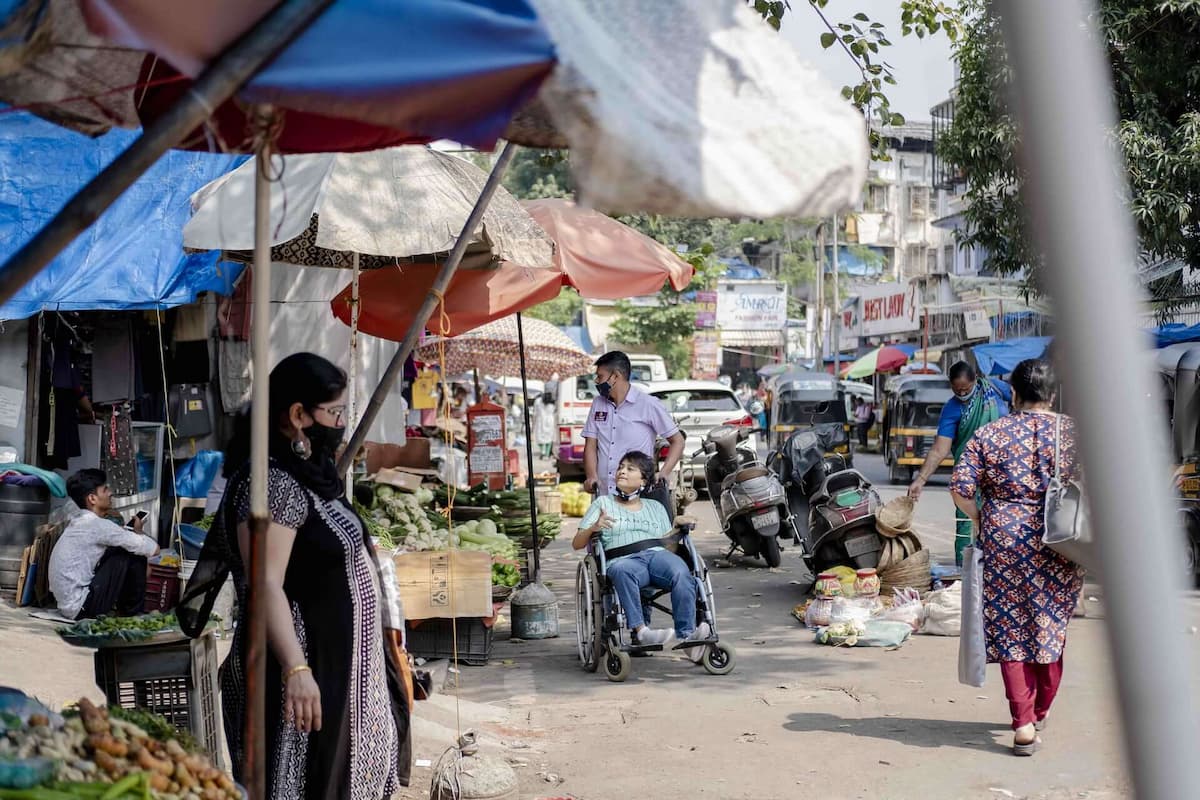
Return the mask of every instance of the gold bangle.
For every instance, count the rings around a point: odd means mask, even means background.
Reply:
[[[311,672],[311,667],[306,664],[301,664],[294,667],[285,672],[283,679],[285,683],[293,677],[298,674],[306,671]]]

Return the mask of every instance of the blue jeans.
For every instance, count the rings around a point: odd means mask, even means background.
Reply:
[[[697,592],[697,584],[685,563],[680,557],[666,550],[644,550],[618,559],[608,565],[607,574],[625,611],[629,630],[635,630],[645,624],[642,607],[641,589],[652,585],[659,588],[670,590],[675,632],[681,638],[685,638],[692,633],[695,627]]]

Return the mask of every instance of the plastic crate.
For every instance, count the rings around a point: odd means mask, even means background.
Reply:
[[[166,567],[159,565],[150,565],[146,583],[145,606],[145,612],[170,610],[177,605],[180,595],[180,583],[178,567]]]
[[[415,626],[410,622],[406,623],[406,649],[412,656],[430,659],[444,658],[453,660],[455,656],[455,645],[453,623],[457,622],[457,663],[474,666],[486,665],[489,660],[493,644],[493,628],[484,625],[483,618],[460,618],[456,620],[436,618],[421,621]]]
[[[96,683],[104,693],[109,705],[130,709],[138,708],[161,715],[178,730],[190,732],[196,741],[207,750],[217,768],[224,768],[220,736],[219,685],[215,637],[209,632],[196,639],[182,639],[166,643],[99,649],[94,657]]]

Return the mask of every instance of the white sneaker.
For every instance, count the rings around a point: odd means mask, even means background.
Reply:
[[[675,635],[673,630],[667,629],[654,629],[647,627],[635,633],[635,637],[638,645],[660,645],[665,646],[674,639]]]
[[[704,641],[711,638],[712,634],[710,626],[707,622],[701,622],[688,637],[684,640],[685,642],[696,641]],[[699,645],[694,647],[682,648],[686,656],[695,663],[700,663],[707,645]]]

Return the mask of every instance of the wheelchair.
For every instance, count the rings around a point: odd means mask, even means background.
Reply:
[[[602,548],[593,542],[577,568],[576,583],[576,631],[579,659],[584,670],[594,672],[602,667],[607,678],[615,683],[625,681],[631,673],[631,656],[664,650],[664,645],[635,645],[627,626],[625,612],[607,575],[608,561]],[[690,534],[695,522],[679,517],[669,542],[677,542],[675,553],[684,560],[697,584],[696,623],[708,622],[712,637],[695,644],[676,643],[672,649],[704,647],[700,663],[710,675],[726,675],[734,669],[736,657],[733,647],[720,641],[717,630],[715,602],[706,564],[692,542]],[[652,586],[642,589],[642,600],[650,607],[672,616],[668,590]],[[658,602],[667,595],[667,605]]]

